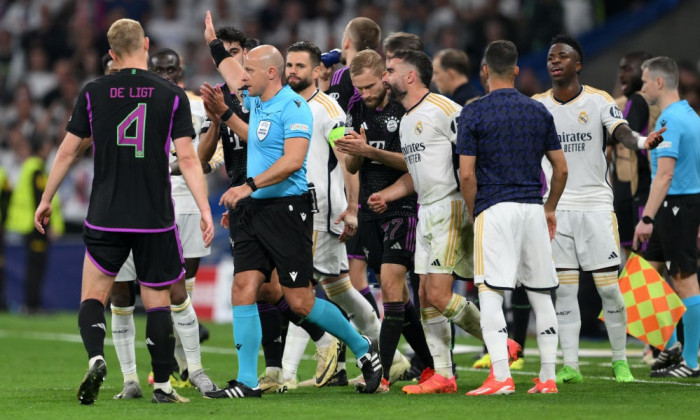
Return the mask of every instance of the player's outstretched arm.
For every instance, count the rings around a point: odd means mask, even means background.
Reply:
[[[51,214],[51,202],[55,194],[71,166],[81,151],[81,146],[85,140],[69,132],[65,137],[58,149],[47,182],[46,186],[34,216],[34,226],[40,233],[45,234],[44,225],[48,224],[49,218]]]
[[[632,130],[628,124],[620,124],[613,133],[613,136],[626,147],[633,150],[644,150],[642,149],[650,150],[656,148],[663,140],[662,134],[666,131],[666,127],[662,127],[660,130],[652,132],[646,137],[640,135]]]
[[[240,62],[234,59],[223,46],[222,42],[217,40],[213,22],[210,11],[206,11],[204,37],[206,42],[210,49],[211,54],[216,64],[218,70],[226,82],[232,92],[236,92],[243,87],[241,80],[244,70]]]
[[[201,213],[201,218],[200,227],[202,231],[205,246],[209,246],[213,238],[214,231],[212,217],[207,197],[207,187],[202,169],[201,164],[192,144],[191,138],[187,137],[182,137],[174,140],[175,149],[178,157],[179,166],[187,185],[193,196]]]
[[[545,156],[552,165],[553,171],[548,199],[544,204],[544,208],[550,236],[550,240],[553,239],[556,232],[556,219],[555,215],[556,207],[565,187],[568,174],[568,169],[564,153],[561,148],[556,150],[550,150],[545,152]]]

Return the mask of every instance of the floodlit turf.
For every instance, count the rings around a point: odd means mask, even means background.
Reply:
[[[633,374],[641,381],[633,384],[616,384],[612,379],[609,358],[582,358],[585,384],[561,386],[559,395],[530,395],[526,394],[540,362],[536,356],[527,356],[524,371],[514,373],[516,393],[510,396],[466,397],[464,393],[479,386],[487,372],[470,369],[475,354],[461,354],[454,356],[459,367],[458,393],[447,395],[408,396],[401,393],[402,382],[396,383],[388,394],[357,395],[352,388],[303,388],[284,394],[266,395],[256,400],[205,400],[193,389],[185,389],[179,392],[193,401],[189,404],[155,405],[150,402],[151,391],[146,385],[146,376],[150,370],[148,353],[143,342],[145,338],[145,317],[137,315],[137,358],[144,398],[137,400],[112,400],[121,389],[122,378],[114,348],[109,344],[105,347],[108,375],[93,406],[81,406],[76,399],[76,392],[87,366],[86,356],[77,329],[77,314],[25,317],[0,314],[0,350],[2,354],[0,400],[0,419],[152,419],[156,418],[189,419],[227,418],[232,419],[381,419],[509,419],[621,419],[697,418],[700,399],[700,380],[671,380],[649,379],[647,367],[636,357],[630,358]],[[237,360],[233,352],[231,326],[207,324],[211,331],[211,339],[204,344],[202,358],[209,375],[219,386],[235,376]],[[308,357],[300,366],[301,379],[311,378],[316,363]],[[583,342],[584,348],[606,348],[605,342]],[[349,362],[349,377],[358,376],[359,370]],[[476,344],[475,340],[459,339],[462,344]],[[535,348],[534,337],[528,340],[528,348]],[[628,348],[638,351],[642,346],[635,344]],[[311,344],[306,351],[311,355]]]

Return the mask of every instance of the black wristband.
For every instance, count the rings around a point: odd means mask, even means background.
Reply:
[[[231,118],[233,114],[233,110],[231,108],[227,108],[227,109],[221,116],[221,122],[225,122],[227,121]]]
[[[217,69],[220,64],[225,58],[232,57],[231,55],[225,48],[222,41],[220,39],[216,38],[209,43],[210,53],[215,62]]]
[[[252,190],[254,192],[258,189],[252,177],[248,177],[245,182]]]

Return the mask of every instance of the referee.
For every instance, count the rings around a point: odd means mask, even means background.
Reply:
[[[277,49],[269,45],[262,45],[250,51],[243,68],[237,60],[232,59],[215,33],[211,15],[207,12],[204,35],[217,66],[229,86],[245,87],[243,105],[250,111],[249,124],[245,123],[231,112],[226,112],[221,119],[226,122],[233,117],[232,128],[247,144],[247,178],[245,184],[226,190],[219,203],[234,209],[241,199],[251,197],[238,220],[234,239],[234,278],[232,294],[234,339],[239,357],[238,379],[229,381],[225,389],[206,393],[208,398],[229,398],[260,397],[262,393],[257,380],[257,363],[262,334],[256,302],[258,291],[273,269],[277,270],[284,295],[292,310],[345,342],[356,355],[370,394],[376,390],[381,379],[381,370],[376,343],[360,335],[332,303],[316,299],[310,287],[313,274],[312,239],[312,200],[307,188],[306,173],[306,158],[313,126],[313,117],[307,102],[282,82],[285,61]],[[206,86],[202,91],[205,104],[219,92]]]

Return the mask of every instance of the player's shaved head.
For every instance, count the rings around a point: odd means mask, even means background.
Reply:
[[[278,49],[271,45],[261,45],[249,51],[247,60],[257,60],[260,67],[267,69],[273,67],[277,70],[277,75],[281,78],[284,73],[284,58]]]
[[[345,35],[349,38],[358,52],[367,49],[376,50],[381,39],[381,30],[378,24],[371,19],[364,17],[358,17],[351,20],[346,27]]]

